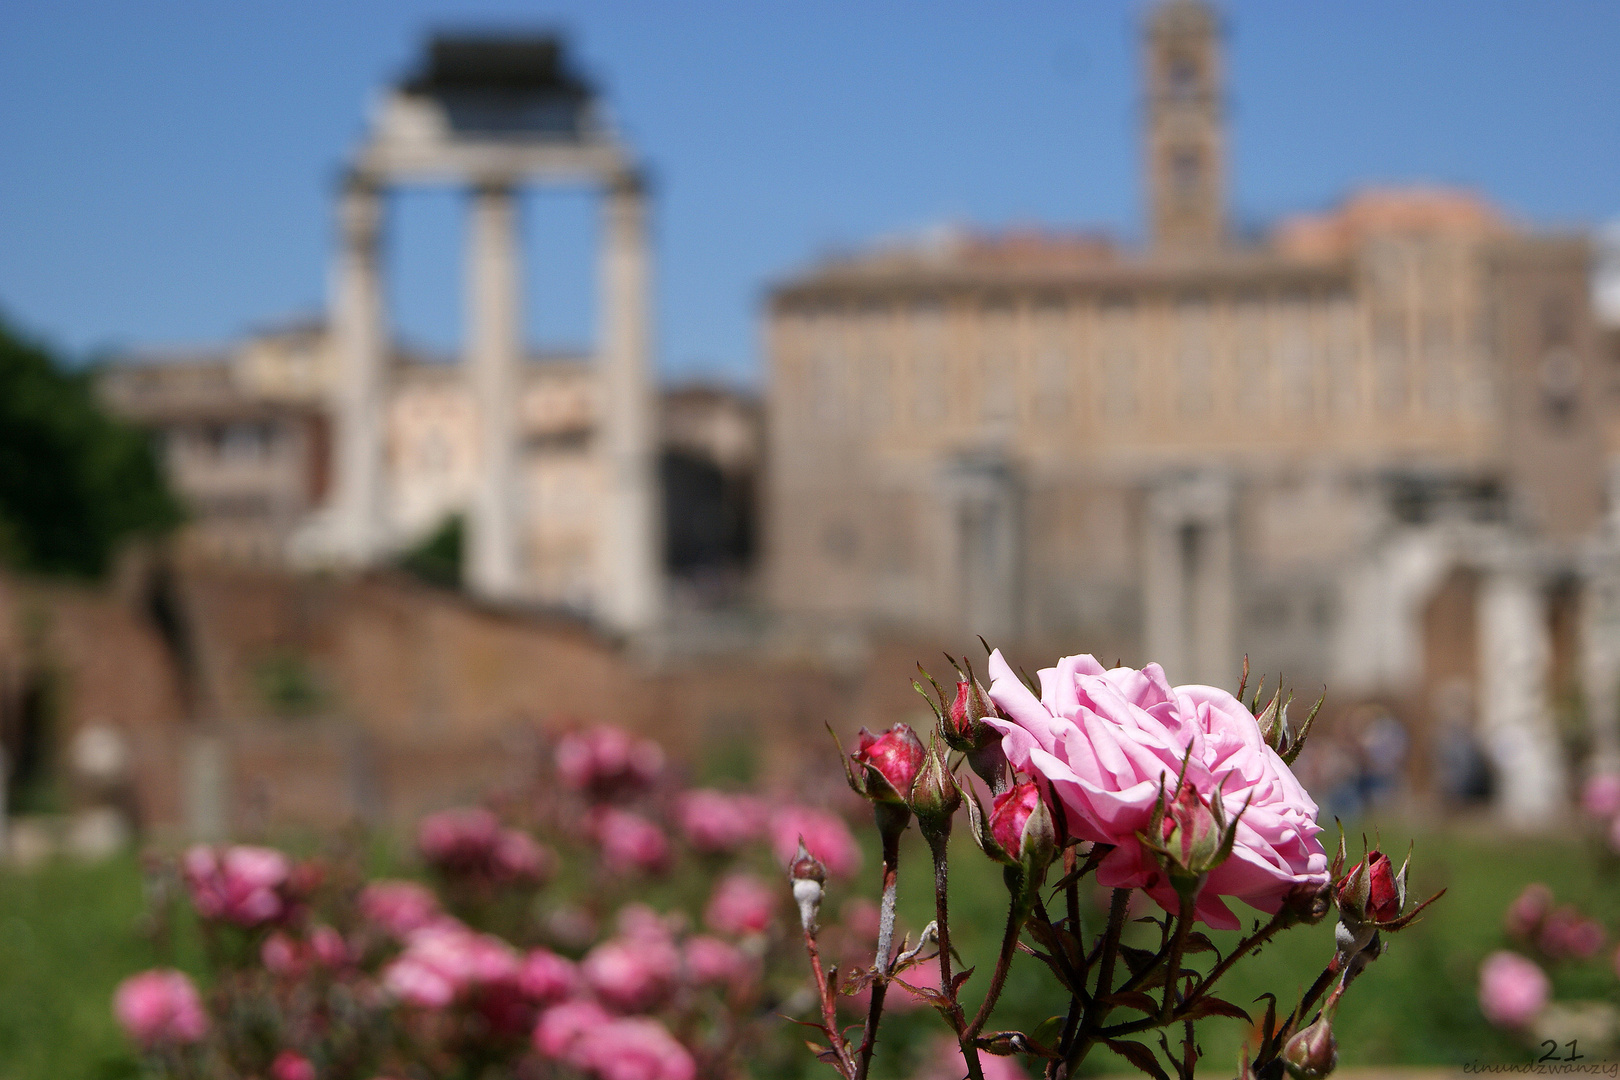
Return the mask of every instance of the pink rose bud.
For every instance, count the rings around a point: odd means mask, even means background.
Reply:
[[[801,836],[796,854],[790,865],[789,875],[794,899],[799,910],[802,930],[808,935],[814,936],[818,931],[819,908],[824,894],[824,884],[827,876],[825,867],[808,849]]]
[[[1335,991],[1329,998],[1318,1020],[1306,1028],[1294,1034],[1285,1045],[1282,1055],[1285,1068],[1293,1080],[1321,1080],[1333,1072],[1338,1062],[1338,1049],[1331,1025],[1341,991]]]
[[[305,1057],[292,1050],[282,1050],[273,1060],[270,1070],[272,1080],[316,1080],[316,1072],[312,1063]]]
[[[113,1014],[130,1039],[145,1048],[185,1045],[199,1042],[208,1033],[209,1021],[195,986],[187,975],[174,969],[154,969],[131,976],[122,981],[114,993]]]
[[[1487,1020],[1496,1026],[1511,1029],[1525,1029],[1547,1003],[1550,993],[1550,983],[1544,972],[1533,962],[1515,953],[1498,950],[1486,958],[1481,968],[1479,994],[1481,1008]]]
[[[1050,814],[1046,809],[1038,787],[1033,781],[1021,781],[995,797],[989,817],[989,831],[1004,855],[1004,861],[1044,869],[1055,853],[1055,832]]]
[[[859,779],[851,772],[851,783],[857,792],[876,802],[903,804],[909,799],[913,784],[923,764],[927,750],[909,725],[900,722],[880,736],[874,736],[864,727],[860,730],[858,748],[850,757],[863,770]]]
[[[937,745],[927,753],[924,765],[912,788],[909,804],[925,831],[944,829],[962,802],[961,791]]]
[[[273,849],[244,845],[233,845],[219,852],[202,844],[187,850],[182,862],[182,873],[198,915],[205,919],[227,921],[243,927],[257,926],[280,919],[289,909],[281,891],[288,881],[291,865],[285,855]]]
[[[721,880],[705,909],[704,922],[711,929],[719,933],[737,936],[762,932],[769,926],[778,904],[779,894],[754,875],[743,873],[734,873]]]
[[[1598,773],[1590,777],[1583,786],[1581,798],[1581,805],[1584,812],[1594,818],[1607,821],[1620,815],[1620,774],[1612,773]]]
[[[1547,916],[1536,940],[1536,946],[1548,959],[1591,959],[1602,949],[1606,936],[1602,923],[1584,916],[1574,907],[1566,905],[1554,910]]]
[[[1194,873],[1205,873],[1217,863],[1223,836],[1215,814],[1191,783],[1183,783],[1167,807],[1161,829],[1163,842],[1178,867]]]
[[[970,751],[1000,740],[1001,734],[983,723],[985,717],[997,715],[988,693],[972,675],[971,670],[956,683],[955,696],[946,715],[943,727],[947,740],[954,749]]]

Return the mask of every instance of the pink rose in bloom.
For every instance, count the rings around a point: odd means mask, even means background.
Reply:
[[[764,805],[759,799],[745,795],[731,795],[712,789],[699,789],[685,793],[680,800],[678,811],[680,827],[687,841],[693,848],[706,853],[729,854],[762,836],[766,814]]]
[[[531,1000],[542,1005],[554,1004],[569,997],[578,983],[577,969],[572,962],[543,948],[535,948],[527,954],[517,975],[517,986]]]
[[[305,1057],[292,1050],[281,1050],[273,1060],[270,1070],[272,1080],[316,1080],[316,1071],[312,1063]]]
[[[625,1012],[637,1012],[653,1008],[667,996],[679,974],[681,957],[672,941],[651,936],[611,938],[590,950],[581,962],[580,972],[589,988],[606,1005]]]
[[[560,739],[555,750],[555,763],[560,779],[569,787],[604,798],[619,790],[645,787],[655,782],[664,770],[663,749],[653,740],[635,738],[622,729],[605,725],[567,734]]]
[[[387,880],[380,880],[368,884],[361,892],[358,899],[360,913],[395,937],[403,938],[412,931],[435,922],[443,914],[434,892],[416,882]]]
[[[722,879],[705,908],[704,921],[709,928],[719,933],[734,935],[763,932],[769,925],[782,895],[782,890],[772,888],[751,873],[733,873]]]
[[[1550,982],[1542,970],[1533,962],[1515,953],[1498,950],[1486,958],[1481,968],[1479,994],[1481,1009],[1488,1021],[1499,1027],[1515,1029],[1527,1026],[1546,1004],[1550,994]]]
[[[128,977],[120,983],[114,994],[113,1011],[116,1019],[131,1040],[146,1048],[167,1045],[184,1045],[200,1041],[209,1030],[209,1022],[194,984],[184,973],[173,969],[154,969]]]
[[[1514,939],[1527,943],[1531,942],[1551,912],[1553,901],[1553,893],[1544,883],[1530,883],[1509,906],[1504,917],[1505,931]]]
[[[1197,901],[1197,916],[1215,929],[1236,929],[1240,923],[1219,897],[1232,896],[1268,913],[1275,913],[1294,886],[1327,882],[1327,858],[1317,839],[1316,806],[1281,758],[1263,742],[1255,717],[1227,691],[1205,686],[1170,687],[1158,665],[1106,670],[1090,655],[1067,657],[1039,673],[1042,694],[1038,699],[1019,680],[998,651],[990,657],[991,697],[1007,720],[989,716],[984,721],[1003,734],[1002,748],[1016,769],[1048,779],[1065,808],[1070,829],[1082,839],[1116,845],[1097,870],[1099,883],[1111,887],[1140,887],[1169,912],[1179,907],[1173,888],[1135,838],[1148,824],[1162,784],[1172,787],[1190,748],[1187,780],[1206,803],[1219,792],[1228,821],[1242,812],[1232,856],[1212,871]]]
[[[685,1047],[657,1020],[644,1017],[614,1019],[593,1033],[588,1054],[588,1069],[602,1080],[694,1080],[696,1073],[695,1062]]]
[[[436,1010],[449,1006],[456,996],[458,988],[452,980],[437,968],[417,958],[402,956],[389,963],[381,972],[382,986],[389,995],[405,1003],[419,1008]]]
[[[843,819],[827,811],[796,805],[779,807],[770,817],[769,830],[772,848],[784,868],[792,864],[801,835],[810,852],[824,864],[829,874],[839,877],[849,877],[859,870],[862,859],[860,848]]]
[[[1620,774],[1610,773],[1601,773],[1591,776],[1582,788],[1581,804],[1583,811],[1594,818],[1608,820],[1620,815]]]
[[[688,979],[698,985],[727,986],[747,979],[750,966],[747,959],[737,947],[717,938],[705,935],[695,935],[684,943],[684,964]]]
[[[196,845],[187,851],[182,861],[182,873],[194,906],[201,918],[222,920],[246,927],[251,927],[279,919],[288,907],[280,891],[287,882],[291,866],[285,855],[275,849],[243,845],[230,846],[221,853],[205,845]]]
[[[669,844],[663,832],[647,818],[632,812],[610,807],[602,809],[594,818],[593,831],[602,849],[603,859],[608,868],[617,872],[637,871],[656,872],[666,865],[669,855]]]
[[[865,728],[860,729],[858,747],[851,757],[857,766],[865,769],[867,777],[865,790],[868,796],[879,801],[903,802],[909,799],[913,783],[926,757],[926,749],[909,724],[899,723],[879,736],[875,736]],[[880,783],[873,774],[882,779]]]
[[[533,1036],[535,1046],[540,1055],[550,1060],[560,1061],[578,1068],[589,1068],[589,1051],[599,1032],[612,1022],[612,1018],[600,1005],[588,1000],[565,1001],[548,1009],[540,1017]]]

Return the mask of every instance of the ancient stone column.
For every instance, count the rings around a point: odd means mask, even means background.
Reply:
[[[1489,571],[1479,593],[1480,720],[1482,741],[1496,768],[1497,809],[1510,824],[1535,827],[1556,817],[1564,803],[1566,787],[1560,742],[1552,720],[1548,690],[1548,670],[1551,649],[1546,602],[1538,581],[1528,570],[1512,566]]]
[[[489,599],[510,599],[519,591],[517,539],[515,533],[516,397],[520,387],[522,327],[515,191],[507,184],[484,184],[473,191],[469,232],[466,361],[479,419],[479,471],[469,523],[467,583],[474,592]]]
[[[381,277],[379,244],[383,210],[382,191],[362,178],[351,178],[342,190],[338,216],[339,235],[331,282],[331,326],[336,362],[335,402],[337,417],[331,553],[342,561],[361,566],[373,559],[384,543],[384,508],[383,410],[388,346]]]
[[[606,626],[622,633],[636,633],[657,624],[662,604],[659,557],[661,549],[661,517],[655,473],[659,423],[651,371],[648,250],[645,194],[639,176],[624,173],[610,183],[606,192],[602,242],[598,457],[603,483],[600,519],[597,616]]]

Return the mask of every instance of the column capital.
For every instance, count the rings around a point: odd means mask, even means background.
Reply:
[[[642,166],[628,165],[608,175],[604,186],[606,192],[612,199],[643,199],[650,193],[651,181],[649,175]]]

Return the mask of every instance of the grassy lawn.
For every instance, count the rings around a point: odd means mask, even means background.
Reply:
[[[1561,901],[1575,901],[1613,927],[1620,926],[1620,876],[1599,869],[1590,852],[1574,840],[1495,840],[1476,835],[1418,835],[1412,886],[1419,896],[1447,886],[1450,891],[1426,919],[1392,939],[1392,948],[1353,988],[1339,1016],[1343,1064],[1459,1065],[1471,1061],[1526,1061],[1531,1053],[1485,1025],[1474,1002],[1479,959],[1501,944],[1501,912],[1529,880],[1548,881]],[[0,872],[0,1080],[133,1076],[135,1064],[109,1013],[110,996],[118,980],[133,971],[178,957],[179,967],[199,968],[195,943],[183,927],[172,953],[162,950],[141,932],[142,897],[137,859],[128,855],[92,867],[62,862],[28,872]],[[963,992],[975,1004],[985,982],[1005,910],[999,870],[973,849],[963,824],[955,840],[953,910],[959,948],[967,963],[981,968]],[[1275,990],[1286,1002],[1321,969],[1331,951],[1331,923],[1287,932],[1225,979],[1223,996],[1245,1007],[1263,990]],[[1044,968],[1021,956],[992,1028],[1033,1028],[1064,1005]],[[933,917],[926,850],[914,830],[907,836],[902,869],[902,921],[914,931]],[[926,1011],[887,1024],[880,1073],[904,1077],[924,1041],[943,1026]],[[1216,1019],[1200,1025],[1206,1075],[1215,1078],[1233,1075],[1243,1023]],[[1616,991],[1610,951],[1598,962],[1553,973],[1560,997],[1612,997]],[[1382,835],[1398,854],[1411,833],[1399,824],[1386,824]],[[1119,1060],[1101,1050],[1087,1063],[1100,1072],[1125,1072]],[[834,888],[828,908],[834,912],[848,893]],[[807,1057],[805,1075],[820,1074]]]

